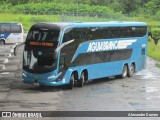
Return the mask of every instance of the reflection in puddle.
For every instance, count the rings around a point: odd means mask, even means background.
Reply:
[[[13,74],[14,73],[8,72],[4,72],[0,74],[3,75]]]
[[[158,92],[159,90],[157,88],[153,87],[146,87],[146,92],[149,93]]]
[[[146,97],[147,100],[156,99],[160,99],[160,96],[149,96],[151,97]]]
[[[135,74],[136,75],[141,76],[141,79],[145,79],[148,80],[152,79],[157,80],[155,79],[160,79],[160,76],[158,75],[153,74],[150,72],[146,70],[143,70]]]

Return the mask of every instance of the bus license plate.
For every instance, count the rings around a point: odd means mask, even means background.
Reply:
[[[38,86],[39,86],[39,83],[33,83],[33,85]]]

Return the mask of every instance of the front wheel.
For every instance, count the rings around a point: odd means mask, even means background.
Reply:
[[[122,73],[121,78],[123,79],[127,77],[128,69],[126,64],[125,66],[124,64]]]

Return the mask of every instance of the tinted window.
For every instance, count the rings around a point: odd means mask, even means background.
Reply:
[[[3,24],[5,25],[0,25],[0,31],[1,33],[10,32],[10,25],[7,25]]]
[[[68,30],[65,32],[63,42],[64,42],[74,39],[80,42],[82,42],[90,40],[107,39],[116,38],[120,38],[137,37],[141,37],[145,35],[146,35],[147,29],[147,27],[143,26],[131,26],[127,27],[100,27],[84,28],[76,28]]]
[[[132,49],[121,49],[123,50],[119,50],[105,51],[101,52],[85,53],[79,54],[77,58],[73,61],[72,66],[86,65],[91,64],[95,64],[107,62],[112,62],[124,60],[128,60],[131,57],[132,53]]]
[[[93,32],[92,33],[93,37],[94,35],[93,40],[96,39],[100,39],[115,38],[121,38],[136,37],[141,37],[145,35],[146,35],[147,29],[146,27],[141,27],[137,26],[139,27],[109,27],[99,28],[98,30],[98,28]]]
[[[76,35],[75,29],[67,29],[69,30],[65,31],[64,38],[63,37],[63,42],[66,42],[70,40],[75,39],[75,35],[76,37],[75,33]]]
[[[47,30],[30,30],[27,36],[27,40],[40,41],[40,42],[47,41],[57,41],[59,36],[59,32],[61,31],[55,31],[51,30],[53,31]]]
[[[12,33],[21,33],[22,31],[21,25],[11,24],[1,24],[0,27],[0,32],[3,33],[7,32]]]
[[[21,26],[19,25],[11,25],[11,32],[14,33],[21,33],[22,31]]]

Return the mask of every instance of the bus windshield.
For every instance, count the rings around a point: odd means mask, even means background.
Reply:
[[[56,70],[57,59],[54,58],[55,50],[57,48],[59,35],[60,31],[48,30],[30,30],[27,36],[26,41],[26,42],[23,55],[23,66],[24,70],[31,71],[29,72],[36,73],[45,73],[53,71],[55,68]]]
[[[30,30],[27,36],[27,40],[26,38],[27,41],[30,40],[43,42],[44,41],[49,41],[47,42],[51,41],[49,42],[58,41],[58,39],[60,31],[56,30],[49,30],[41,29],[43,30],[38,30],[34,29],[36,30],[32,29],[34,30]]]
[[[54,58],[53,54],[48,54],[42,55],[42,54],[39,50],[39,52],[32,50],[25,50],[24,53],[23,59],[24,58],[23,62],[23,66],[25,70],[30,71],[34,73],[44,73],[49,72],[55,69],[56,69],[57,60],[55,59]]]

